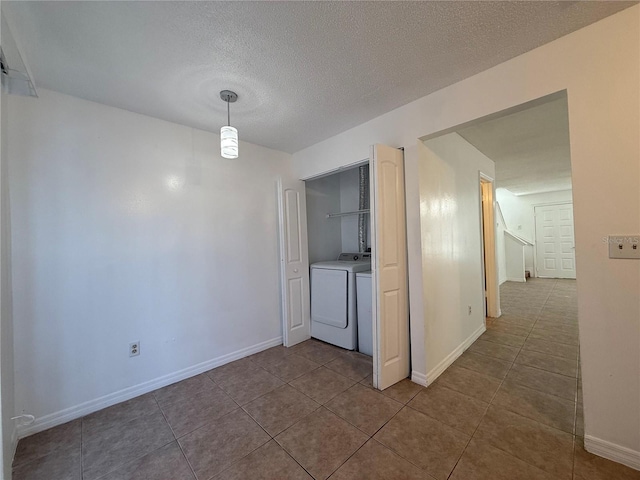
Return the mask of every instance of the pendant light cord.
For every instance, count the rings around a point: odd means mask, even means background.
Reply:
[[[230,105],[229,98],[227,98],[227,102],[228,118],[228,126],[230,126]]]

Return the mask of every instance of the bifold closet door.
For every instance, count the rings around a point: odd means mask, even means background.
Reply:
[[[306,211],[305,185],[303,181],[288,181],[281,179],[278,184],[280,244],[281,280],[283,335],[283,342],[285,346],[289,347],[301,342],[310,338],[310,303],[309,270]]]
[[[371,190],[373,210],[372,220],[373,244],[373,279],[375,298],[373,305],[374,329],[374,385],[382,390],[409,376],[410,357],[409,332],[405,197],[404,180],[404,155],[402,150],[378,144],[371,148],[371,163],[372,177]]]

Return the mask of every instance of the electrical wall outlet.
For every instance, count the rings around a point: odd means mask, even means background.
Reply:
[[[616,259],[640,259],[640,236],[636,235],[611,235],[608,237],[609,253],[609,258]]]
[[[140,342],[138,341],[136,342],[130,343],[129,351],[129,355],[130,357],[137,356],[140,354]]]
[[[468,307],[468,315],[471,315],[472,313],[472,308],[470,304]]]

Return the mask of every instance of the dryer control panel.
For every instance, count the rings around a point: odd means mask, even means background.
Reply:
[[[341,253],[337,260],[340,261],[345,261],[354,262],[358,261],[367,262],[371,262],[371,252],[364,252],[362,253]]]

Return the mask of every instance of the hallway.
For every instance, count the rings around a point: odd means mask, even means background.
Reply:
[[[575,281],[533,279],[525,283],[505,283],[501,288],[503,316],[499,319],[488,320],[487,331],[428,389],[406,380],[382,392],[371,389],[371,358],[312,340],[288,349],[278,346],[21,440],[14,462],[14,480],[112,480],[307,479],[538,480],[639,480],[640,472],[587,453],[582,446],[583,428]]]

